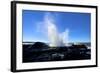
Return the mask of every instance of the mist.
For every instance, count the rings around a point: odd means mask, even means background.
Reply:
[[[58,29],[55,23],[55,20],[53,16],[51,15],[53,14],[47,13],[46,13],[44,17],[44,23],[47,33],[46,34],[48,37],[50,44],[50,46],[56,47],[67,46],[68,44],[68,36],[69,30],[67,29],[65,29],[65,31],[61,33],[58,32]],[[62,25],[63,25],[63,24],[62,23]]]

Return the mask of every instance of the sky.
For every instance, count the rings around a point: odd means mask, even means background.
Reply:
[[[90,34],[91,32],[91,14],[89,13],[69,12],[59,12],[43,11],[27,10],[23,10],[22,15],[22,23],[23,29],[22,27],[23,33],[23,42],[35,42],[39,41],[42,42],[46,42],[48,43],[50,41],[48,37],[48,33],[50,33],[47,31],[50,31],[47,29],[52,28],[49,30],[52,30],[51,32],[53,32],[54,29],[54,32],[58,32],[56,33],[59,34],[59,35],[63,33],[65,34],[64,35],[66,36],[67,35],[68,42],[90,42],[91,38]],[[52,37],[54,33],[51,35],[49,35],[49,37]],[[65,32],[67,28],[68,32],[66,33],[63,32]],[[50,22],[50,24],[47,28],[47,26]]]

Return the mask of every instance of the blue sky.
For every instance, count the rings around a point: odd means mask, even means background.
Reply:
[[[90,36],[91,30],[91,14],[89,13],[84,13],[68,12],[55,12],[41,11],[27,10],[23,10],[22,16],[23,32],[23,41],[26,42],[24,41],[34,42],[38,41],[45,42],[49,42],[48,37],[42,32],[40,31],[45,31],[45,32],[47,31],[43,29],[45,25],[44,24],[44,19],[47,13],[49,13],[50,18],[54,21],[53,22],[58,30],[59,34],[60,33],[64,32],[66,28],[69,30],[68,38],[69,42],[90,42],[91,38]]]

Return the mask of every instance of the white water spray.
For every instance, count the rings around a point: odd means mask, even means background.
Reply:
[[[50,43],[50,46],[55,47],[67,46],[68,44],[68,36],[69,30],[67,29],[63,32],[62,33],[58,33],[58,30],[55,24],[54,23],[55,20],[54,19],[50,13],[46,13],[44,18],[44,22],[47,33]],[[63,27],[63,24],[62,25]]]

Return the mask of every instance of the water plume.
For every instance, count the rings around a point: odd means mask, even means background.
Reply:
[[[68,36],[69,30],[67,29],[65,29],[65,31],[61,33],[58,32],[57,25],[56,27],[54,16],[53,18],[52,14],[48,13],[46,13],[44,19],[44,23],[47,33],[48,38],[50,43],[50,46],[55,47],[67,46],[68,44]],[[62,25],[63,25],[63,24],[62,23]]]

